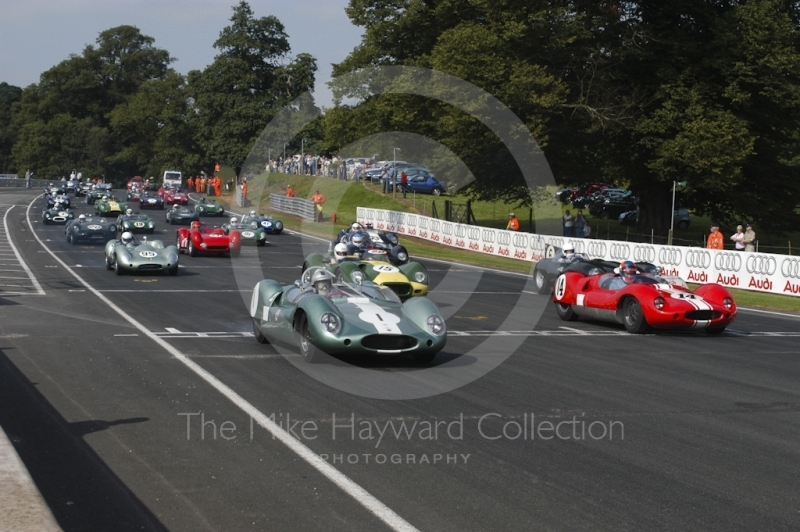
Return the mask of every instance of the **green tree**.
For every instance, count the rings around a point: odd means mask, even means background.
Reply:
[[[16,135],[15,129],[12,125],[12,105],[21,99],[22,89],[3,82],[0,85],[0,173],[14,173],[17,169],[11,154]]]
[[[195,115],[193,119],[198,141],[209,157],[238,169],[242,166],[260,133],[277,111],[301,94],[313,89],[316,62],[309,54],[301,54],[287,63],[290,47],[283,24],[274,16],[256,18],[247,2],[242,1],[234,7],[230,25],[223,29],[214,45],[220,52],[204,71],[189,72],[189,89],[195,103]]]

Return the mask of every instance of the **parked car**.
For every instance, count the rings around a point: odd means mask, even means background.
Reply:
[[[405,188],[408,192],[427,193],[438,196],[446,192],[446,188],[444,184],[440,182],[431,173],[421,173],[408,176]],[[396,181],[397,186],[402,189],[400,176],[397,176]],[[392,188],[390,183],[390,189]]]
[[[680,207],[674,210],[674,227],[681,229],[685,229],[689,227],[690,223],[690,218],[687,208]],[[619,215],[619,224],[626,226],[636,226],[636,213],[635,209],[630,211],[626,211]]]
[[[621,213],[635,209],[635,197],[630,192],[622,196],[611,196],[606,198],[601,201],[590,203],[588,207],[589,212],[594,216],[604,219],[618,219]]]

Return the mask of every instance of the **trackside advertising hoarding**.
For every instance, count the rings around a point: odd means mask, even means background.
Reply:
[[[728,287],[786,295],[800,296],[800,257],[795,256],[725,250],[710,250],[692,247],[656,245],[619,241],[573,238],[508,231],[449,222],[414,214],[360,207],[357,210],[358,221],[363,224],[369,222],[377,229],[415,237],[449,246],[506,258],[535,262],[543,258],[547,244],[562,247],[568,242],[574,245],[576,252],[586,257],[617,261],[630,260],[638,262],[649,262],[663,267],[667,275],[679,276],[691,283],[717,283]]]

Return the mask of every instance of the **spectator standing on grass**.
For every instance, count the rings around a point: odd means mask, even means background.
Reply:
[[[189,190],[190,192],[194,187],[194,181],[192,177],[190,175],[187,180],[187,187]]]
[[[711,232],[708,237],[706,247],[709,249],[713,249],[720,250],[724,249],[724,238],[722,234],[719,230],[719,224],[715,223],[712,223],[711,228]]]
[[[569,210],[566,210],[563,216],[563,233],[565,237],[574,237],[574,218],[571,214]]]
[[[738,225],[736,232],[730,238],[734,243],[736,251],[745,251],[745,245],[744,240],[745,236],[744,234],[742,225]]]
[[[581,209],[578,209],[575,217],[574,226],[574,236],[578,238],[584,238],[585,236],[584,232],[587,221]]]
[[[389,186],[390,174],[389,170],[385,167],[384,166],[381,176],[382,185],[383,193],[388,193]]]
[[[509,214],[509,220],[506,229],[509,230],[515,231],[519,231],[520,225],[519,226],[519,221],[516,217],[514,212],[513,214],[513,212]]]
[[[323,216],[322,206],[325,202],[325,197],[321,194],[318,188],[312,196],[310,200],[316,204],[316,222],[322,222]]]
[[[247,194],[248,190],[247,179],[243,177],[242,180],[241,188],[242,192],[242,206],[246,205],[247,199]]]
[[[408,181],[408,177],[405,171],[403,170],[400,175],[400,182],[402,190],[403,196],[403,198],[406,198],[407,186]]]
[[[751,252],[755,252],[755,246],[756,234],[753,229],[753,225],[749,223],[746,226],[746,230],[744,233],[744,237],[743,241],[745,245],[745,251]]]
[[[288,184],[286,190],[286,196],[289,197],[294,197],[294,191],[291,185],[292,184]]]

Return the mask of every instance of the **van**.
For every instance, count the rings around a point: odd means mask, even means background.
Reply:
[[[182,188],[182,174],[180,171],[172,170],[166,170],[163,175],[163,188],[175,187]]]

